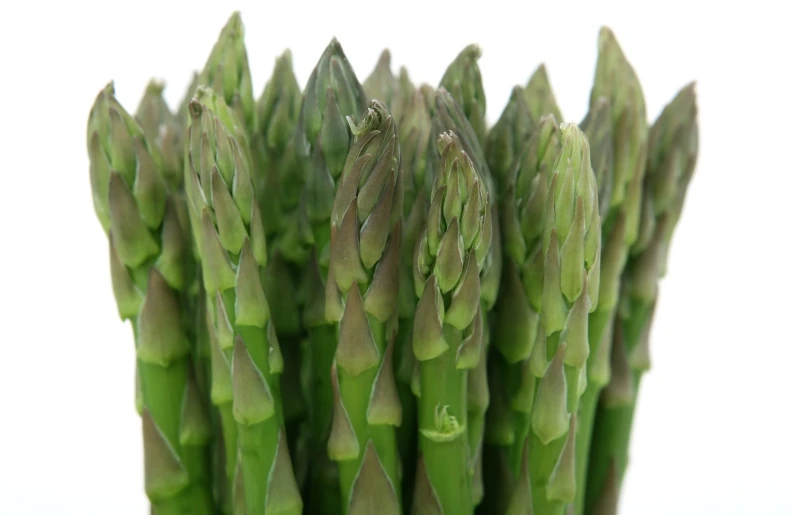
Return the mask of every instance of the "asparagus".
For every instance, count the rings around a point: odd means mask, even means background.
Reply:
[[[254,124],[253,96],[247,55],[244,44],[244,29],[239,12],[234,12],[222,29],[202,70],[194,75],[177,113],[182,125],[183,139],[187,139],[188,126],[191,122],[190,105],[200,86],[212,87],[222,95],[226,103],[235,107],[234,112],[239,122],[235,136],[239,142],[247,142],[241,146],[249,153],[248,134]],[[223,363],[223,359],[229,361],[231,355],[220,358],[223,353],[217,353],[211,349],[211,337],[207,334],[206,343],[201,349],[202,355],[208,355],[210,363],[210,397],[215,409],[215,426],[219,425],[221,441],[216,443],[215,453],[217,469],[222,469],[224,474],[218,473],[215,482],[216,497],[220,499],[222,512],[229,514],[232,510],[232,495],[242,493],[241,483],[235,484],[237,448],[237,430],[231,409],[231,392],[224,387],[230,382],[227,369],[229,365]],[[200,329],[215,324],[215,297],[208,298],[202,275],[199,270],[194,279],[198,296],[202,296],[200,309],[209,310],[206,314],[196,313]],[[192,237],[194,259],[200,263],[201,259],[202,232],[200,216],[188,216]],[[185,140],[181,182],[189,173],[190,142]]]
[[[394,118],[400,126],[406,114],[406,111],[412,100],[413,94],[416,88],[411,81],[406,67],[402,66],[396,79],[397,81],[396,91],[391,109]]]
[[[138,406],[142,419],[146,492],[157,514],[211,513],[213,507],[205,449],[211,438],[211,427],[200,396],[190,357],[191,343],[184,329],[179,296],[187,284],[187,269],[184,264],[187,248],[186,235],[163,173],[162,158],[158,149],[146,136],[143,128],[115,99],[114,85],[110,83],[100,92],[91,110],[88,123],[88,147],[91,182],[95,212],[109,240],[111,279],[120,317],[132,323],[137,355]]]
[[[501,190],[508,180],[511,171],[534,129],[539,117],[535,120],[531,116],[526,98],[526,91],[517,85],[513,90],[507,105],[499,119],[488,133],[485,147],[488,166]]]
[[[367,77],[363,83],[363,88],[368,99],[377,99],[390,109],[397,98],[400,85],[398,79],[393,74],[391,67],[391,57],[389,49],[384,49],[381,54],[371,74]],[[395,116],[393,120],[399,120]]]
[[[411,390],[411,381],[417,364],[412,351],[413,318],[415,310],[415,289],[413,279],[413,257],[417,241],[424,226],[428,202],[424,185],[427,178],[433,176],[429,154],[435,149],[431,147],[431,104],[434,93],[429,86],[425,85],[412,91],[411,101],[405,107],[403,119],[398,125],[399,140],[401,151],[404,188],[402,245],[399,287],[399,318],[397,338],[394,350],[394,360],[398,391],[403,413],[402,423],[397,429],[398,446],[401,456],[403,479],[402,483],[403,505],[409,506],[412,500],[418,441],[416,399]]]
[[[332,372],[334,413],[328,447],[329,456],[339,462],[343,514],[364,515],[378,511],[390,514],[400,514],[399,456],[397,451],[395,426],[400,425],[402,416],[393,370],[393,357],[398,307],[402,196],[400,153],[395,122],[385,106],[373,99],[360,124],[353,128],[355,141],[348,155],[336,194],[331,217],[331,249],[326,308],[327,319],[338,323],[338,340]]]
[[[244,28],[239,11],[235,11],[222,29],[218,39],[212,49],[209,57],[198,78],[197,85],[211,87],[237,115],[242,125],[246,131],[253,131],[255,127],[256,108],[253,93],[252,83],[247,53],[244,43]]]
[[[239,120],[219,95],[209,88],[199,87],[195,99],[190,103],[189,158],[186,181],[191,216],[197,218],[202,231],[199,250],[203,267],[203,281],[207,294],[214,299],[219,348],[231,356],[232,415],[237,424],[238,440],[238,475],[243,486],[246,513],[250,515],[269,513],[302,513],[302,503],[293,473],[285,435],[278,377],[284,367],[262,282],[263,269],[267,262],[267,248],[263,225],[250,174],[250,160],[237,137]]]
[[[294,132],[301,101],[301,92],[293,71],[291,51],[286,50],[276,61],[272,76],[266,85],[257,105],[257,130],[255,136],[262,150],[262,167],[259,184],[256,190],[268,240],[269,255],[264,277],[265,294],[269,298],[278,298],[278,302],[273,304],[271,313],[284,358],[284,372],[281,376],[282,399],[288,439],[299,483],[303,484],[307,471],[309,457],[305,455],[307,432],[302,429],[307,415],[307,404],[301,383],[300,371],[302,355],[301,350],[303,335],[298,298],[300,266],[306,259],[300,255],[301,249],[289,240],[295,233],[290,230],[297,215],[302,179],[294,145]]]
[[[336,347],[336,333],[335,324],[327,320],[325,314],[325,291],[330,253],[331,214],[337,184],[353,140],[345,116],[356,117],[367,108],[364,92],[338,41],[334,38],[323,53],[307,82],[296,128],[296,152],[304,171],[305,185],[301,194],[299,218],[294,225],[299,234],[295,241],[312,256],[304,273],[306,295],[302,321],[309,331],[311,368],[310,413],[313,436],[312,496],[311,509],[321,513],[330,513],[340,504],[338,470],[327,454],[327,439],[331,428],[332,402],[331,368]]]
[[[586,387],[586,366],[589,350],[587,323],[589,314],[598,304],[600,265],[600,218],[594,173],[591,167],[589,143],[581,130],[575,124],[568,124],[561,129],[562,148],[549,182],[543,222],[542,245],[544,258],[542,280],[539,338],[534,343],[528,365],[530,373],[537,377],[531,415],[531,430],[528,443],[528,464],[534,513],[562,514],[566,505],[573,503],[576,491],[575,468],[575,440],[576,414],[580,397]]]
[[[493,353],[491,367],[496,371],[491,382],[498,398],[488,420],[488,442],[497,446],[492,452],[506,454],[494,459],[508,470],[499,472],[507,479],[494,485],[490,490],[494,494],[488,501],[496,514],[505,512],[511,499],[518,499],[529,495],[528,476],[520,483],[521,466],[529,438],[533,404],[538,380],[544,373],[542,355],[530,360],[535,346],[544,336],[540,322],[545,261],[547,257],[543,245],[543,218],[549,191],[549,182],[561,149],[560,130],[553,115],[547,115],[540,120],[536,130],[519,155],[504,187],[501,215],[505,260],[501,291],[495,310],[493,343],[498,353]],[[517,111],[514,116],[528,118],[528,111]]]
[[[449,93],[442,88],[436,97],[436,112],[434,118],[434,130],[436,134],[444,130],[453,130],[458,135],[463,148],[473,161],[477,170],[480,175],[490,199],[490,215],[492,222],[487,226],[491,232],[491,245],[483,268],[481,280],[481,301],[483,309],[483,348],[488,349],[490,338],[489,322],[486,314],[494,307],[499,290],[502,265],[502,257],[498,211],[497,204],[495,200],[496,190],[493,178],[486,162],[480,141],[476,136],[462,109]],[[475,505],[483,498],[482,469],[482,454],[484,438],[485,414],[489,404],[489,394],[487,390],[487,360],[481,360],[469,376],[469,428],[468,435],[470,448],[474,465],[472,491]],[[474,112],[485,112],[483,105]],[[479,77],[478,71],[472,76]],[[481,85],[473,90],[481,89]]]
[[[646,177],[643,186],[643,204],[639,233],[623,275],[619,309],[615,325],[613,346],[611,350],[611,380],[602,393],[597,413],[587,477],[586,506],[585,513],[603,515],[616,513],[619,487],[625,473],[632,421],[641,377],[649,367],[649,334],[658,296],[658,282],[665,274],[668,251],[673,233],[681,214],[688,186],[695,168],[698,150],[697,108],[694,84],[689,84],[665,108],[650,130]]]
[[[479,142],[484,142],[487,130],[485,115],[486,105],[485,95],[480,71],[477,62],[481,55],[481,49],[476,45],[470,45],[462,50],[446,70],[439,85],[449,91],[454,99],[461,107],[471,125],[474,134]]]
[[[416,492],[430,492],[429,499],[416,498],[415,510],[466,515],[473,512],[467,431],[467,372],[476,366],[480,358],[482,343],[482,311],[479,305],[480,287],[479,274],[488,256],[492,233],[487,191],[471,160],[463,149],[461,141],[454,132],[445,132],[438,141],[441,157],[431,196],[426,227],[417,246],[414,270],[416,293],[419,298],[414,321],[413,350],[420,364],[419,437],[422,469],[417,474],[418,479],[426,479],[427,485],[416,485]]]
[[[135,115],[139,122],[147,140],[157,146],[162,157],[162,170],[163,178],[169,190],[178,195],[182,193],[183,181],[183,141],[182,126],[174,114],[172,114],[162,95],[166,84],[153,80],[148,84]]]
[[[609,381],[609,356],[611,348],[611,332],[619,295],[620,277],[626,262],[628,251],[637,236],[647,139],[647,126],[644,100],[636,75],[610,31],[604,28],[600,34],[598,63],[590,101],[590,110],[582,125],[592,143],[593,161],[597,176],[602,219],[602,238],[603,244],[602,269],[598,306],[589,319],[589,338],[593,357],[588,363],[588,387],[581,401],[576,448],[577,483],[581,485],[577,494],[576,510],[579,515],[583,514],[585,494],[584,489],[592,429],[600,391]]]
[[[552,90],[545,65],[541,64],[535,71],[530,78],[524,90],[529,111],[531,118],[536,121],[547,115],[553,115],[556,120],[563,120],[562,115]]]

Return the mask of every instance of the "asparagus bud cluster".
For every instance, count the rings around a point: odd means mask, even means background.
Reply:
[[[235,12],[224,25],[202,70],[195,73],[179,106],[173,112],[163,98],[164,82],[151,80],[133,117],[117,102],[112,82],[100,91],[90,112],[86,136],[93,207],[108,242],[111,283],[120,317],[131,322],[136,352],[136,407],[141,418],[146,493],[157,515],[374,515],[474,515],[616,515],[640,380],[650,365],[649,336],[674,230],[680,219],[699,150],[695,85],[685,87],[650,126],[639,80],[611,30],[601,29],[588,111],[579,124],[563,120],[545,64],[537,67],[524,85],[514,87],[505,109],[489,128],[479,46],[469,45],[447,66],[437,87],[412,82],[405,67],[393,70],[391,52],[385,49],[368,77],[360,82],[339,41],[332,38],[301,90],[289,49],[276,58],[271,76],[255,101],[241,15]]]

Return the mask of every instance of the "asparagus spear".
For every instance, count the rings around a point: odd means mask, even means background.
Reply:
[[[457,104],[449,93],[442,88],[436,96],[436,111],[433,122],[436,135],[444,130],[452,130],[458,135],[463,148],[473,161],[490,198],[490,216],[492,221],[488,226],[491,233],[491,245],[483,267],[481,281],[481,301],[483,309],[483,348],[488,349],[490,338],[489,322],[487,314],[494,306],[499,290],[502,265],[502,257],[498,211],[495,200],[496,192],[494,181],[485,159],[480,140],[475,135],[472,126],[468,123],[461,107]],[[481,479],[483,440],[484,442],[485,415],[489,402],[489,394],[487,390],[487,360],[480,360],[469,376],[469,428],[468,435],[473,464],[473,478],[472,493],[476,505],[483,498],[483,485]],[[484,111],[483,107],[474,111]],[[472,75],[478,76],[478,72]]]
[[[259,184],[256,190],[268,240],[269,255],[264,277],[265,294],[269,298],[277,298],[278,302],[273,304],[271,313],[284,358],[284,373],[280,376],[286,429],[299,483],[303,484],[307,472],[309,457],[305,455],[308,433],[302,429],[307,415],[307,402],[304,395],[300,372],[302,355],[301,348],[304,336],[301,322],[298,296],[300,271],[304,258],[300,255],[301,249],[289,239],[295,234],[289,230],[297,215],[302,179],[294,145],[294,132],[301,101],[301,93],[293,71],[291,53],[287,50],[276,61],[272,76],[266,85],[257,105],[258,112],[256,137],[262,150],[262,167]]]
[[[416,477],[428,481],[426,485],[416,485],[416,492],[430,492],[425,498],[416,496],[415,511],[426,512],[469,514],[473,512],[468,438],[466,434],[467,407],[467,374],[480,360],[482,341],[482,311],[479,305],[480,289],[479,274],[488,255],[491,238],[488,192],[455,132],[442,133],[438,141],[441,157],[430,201],[426,227],[417,247],[414,271],[416,293],[419,298],[414,322],[413,347],[416,359],[420,362],[420,383],[419,416],[421,467]]]
[[[413,92],[417,89],[411,81],[406,67],[402,66],[396,79],[397,83],[396,92],[391,110],[395,120],[401,125],[402,121],[406,115],[406,111],[412,100]],[[430,87],[426,85],[422,87]]]
[[[417,242],[425,223],[428,201],[424,185],[427,177],[431,175],[429,153],[435,150],[431,146],[431,98],[435,94],[428,85],[413,90],[411,100],[405,108],[403,118],[398,125],[399,139],[402,157],[403,183],[404,187],[402,244],[399,287],[399,318],[397,338],[394,350],[397,387],[403,414],[402,423],[397,429],[398,445],[401,457],[403,478],[402,484],[403,506],[409,506],[412,500],[418,441],[416,396],[411,392],[411,381],[417,365],[412,349],[413,318],[416,304],[413,277],[413,257]]]
[[[278,376],[283,371],[283,362],[262,283],[263,268],[267,261],[267,248],[263,225],[250,174],[251,161],[236,137],[239,120],[221,98],[208,88],[199,87],[195,99],[190,103],[191,123],[189,129],[190,152],[186,181],[191,216],[198,218],[202,232],[199,249],[202,259],[204,284],[208,295],[215,300],[219,349],[231,353],[232,412],[238,431],[238,463],[247,514],[282,513],[302,513],[302,503],[294,476],[284,428]]]
[[[517,161],[530,136],[535,130],[534,126],[540,118],[532,119],[526,99],[526,91],[517,85],[513,90],[507,105],[499,119],[488,133],[485,147],[487,163],[500,190],[510,179],[510,172]]]
[[[530,431],[531,418],[537,379],[544,375],[544,367],[531,368],[530,357],[537,341],[543,337],[540,321],[545,255],[543,245],[543,218],[551,174],[558,159],[561,144],[560,133],[556,120],[551,114],[541,119],[536,130],[521,152],[504,188],[501,211],[502,231],[504,238],[505,261],[501,292],[494,311],[494,330],[493,341],[498,353],[491,353],[491,367],[497,371],[490,380],[497,399],[489,415],[488,442],[497,446],[493,453],[505,452],[505,456],[493,458],[508,469],[498,474],[506,479],[492,485],[488,502],[494,513],[504,513],[512,500],[528,495],[528,477],[520,483],[521,466]],[[528,112],[518,112],[514,115],[528,117]],[[535,366],[544,362],[534,359]]]
[[[333,400],[331,378],[331,368],[336,347],[336,327],[325,316],[325,292],[330,254],[331,215],[336,187],[353,140],[345,116],[358,117],[366,108],[365,94],[338,41],[333,39],[321,56],[306,85],[296,128],[296,152],[304,171],[305,185],[301,194],[299,218],[294,225],[299,234],[293,240],[312,256],[306,267],[304,291],[306,296],[302,321],[309,332],[311,366],[310,413],[313,436],[312,487],[310,509],[318,513],[331,513],[341,504],[339,488],[338,469],[327,455],[327,440],[331,426]]]
[[[682,89],[665,108],[650,130],[646,177],[643,186],[643,204],[639,234],[624,272],[611,357],[611,381],[602,392],[596,418],[587,477],[586,506],[585,513],[604,515],[616,513],[619,487],[625,473],[632,421],[641,376],[649,367],[649,333],[658,296],[658,282],[665,274],[668,249],[683,207],[688,185],[694,172],[698,150],[697,110],[694,83]]]
[[[402,412],[394,379],[393,360],[398,307],[402,196],[400,153],[395,122],[383,103],[373,100],[359,125],[353,128],[355,142],[348,155],[336,194],[331,217],[331,250],[326,307],[327,318],[338,323],[338,343],[333,364],[334,410],[328,452],[339,464],[343,514],[362,515],[378,512],[400,514],[399,458],[394,427],[401,424]]]
[[[363,83],[363,88],[368,99],[377,99],[390,109],[397,97],[397,93],[400,86],[398,80],[393,74],[391,67],[391,57],[389,49],[384,49],[381,54],[373,70]]]
[[[235,136],[238,141],[248,142],[248,132],[253,126],[253,100],[250,73],[244,42],[244,29],[239,12],[234,12],[223,28],[201,72],[195,74],[177,111],[185,141],[183,161],[182,179],[189,174],[190,143],[187,139],[188,126],[191,121],[190,106],[199,86],[211,86],[221,92],[227,103],[234,106],[239,122]],[[216,414],[215,426],[219,425],[220,441],[216,443],[217,468],[225,470],[225,481],[219,473],[215,483],[216,496],[220,499],[222,511],[229,514],[232,510],[232,495],[242,493],[242,483],[235,484],[237,448],[237,430],[231,409],[231,391],[224,387],[230,383],[228,365],[222,362],[231,356],[220,357],[225,353],[213,351],[210,344],[211,338],[207,335],[207,345],[202,347],[202,352],[208,354],[210,363],[210,395]],[[206,314],[197,313],[198,322],[202,329],[206,324],[215,325],[215,300],[213,296],[208,297],[200,270],[194,280],[197,288],[197,295],[203,296],[201,309],[208,310]],[[194,258],[201,262],[202,231],[199,216],[187,216],[191,230]],[[248,143],[241,146],[249,152]]]
[[[472,44],[462,50],[446,70],[439,85],[449,91],[454,99],[461,107],[472,128],[475,135],[479,142],[485,142],[487,127],[485,116],[486,110],[486,100],[480,71],[477,62],[481,55],[481,49],[476,45]]]
[[[235,11],[222,29],[218,39],[212,49],[209,57],[198,78],[197,86],[210,86],[238,116],[245,130],[251,132],[255,129],[255,121],[256,111],[249,65],[246,48],[244,42],[244,29],[240,12]]]
[[[156,145],[160,151],[162,158],[162,174],[168,188],[176,194],[181,194],[183,185],[183,140],[182,127],[175,115],[170,110],[163,96],[165,84],[155,80],[151,80],[148,85],[135,114],[148,141]]]
[[[145,485],[152,507],[158,514],[211,513],[213,505],[205,449],[211,438],[211,427],[201,399],[190,359],[191,343],[185,333],[178,295],[187,286],[187,270],[184,264],[187,248],[186,236],[162,170],[162,158],[156,146],[147,138],[142,126],[122,108],[115,97],[112,82],[100,92],[91,110],[88,125],[88,146],[91,182],[96,213],[109,239],[112,284],[120,316],[132,323],[135,339],[137,359],[138,400],[143,422]]]
[[[608,383],[610,374],[608,361],[611,347],[611,331],[619,294],[621,274],[626,262],[628,250],[636,239],[637,234],[647,140],[647,126],[644,100],[636,74],[619,47],[612,33],[604,27],[600,35],[600,46],[590,110],[582,125],[592,144],[593,165],[597,175],[602,221],[602,239],[603,243],[602,270],[598,306],[589,319],[589,334],[592,356],[588,363],[588,387],[581,401],[576,448],[577,483],[581,485],[577,494],[576,510],[579,515],[583,514],[585,494],[584,489],[591,437],[598,397],[602,388]]]
[[[542,246],[544,258],[542,280],[539,339],[534,342],[528,369],[537,377],[531,416],[531,429],[528,445],[528,469],[531,485],[534,513],[563,514],[566,505],[573,503],[576,490],[575,471],[575,431],[578,402],[586,386],[586,364],[589,353],[587,326],[589,313],[596,307],[600,269],[600,219],[595,178],[591,167],[589,143],[581,130],[574,123],[562,127],[562,147],[549,182],[543,222]]]
[[[541,64],[535,71],[530,78],[525,88],[526,100],[531,118],[536,121],[547,115],[553,115],[556,120],[563,120],[562,115],[556,101],[555,96],[552,90],[545,65]]]

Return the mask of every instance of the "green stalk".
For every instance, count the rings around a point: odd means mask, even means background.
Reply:
[[[263,514],[269,512],[302,513],[302,503],[293,473],[286,435],[284,430],[278,376],[283,369],[283,361],[263,286],[263,272],[267,262],[266,238],[250,172],[250,154],[244,150],[245,140],[237,140],[239,118],[210,88],[199,87],[195,98],[190,105],[191,123],[189,129],[189,166],[185,177],[191,216],[197,218],[201,231],[199,250],[203,267],[203,280],[208,295],[215,297],[215,319],[220,349],[231,354],[232,415],[237,424],[238,461],[237,478],[243,486],[247,515]]]
[[[530,78],[527,88],[515,87],[506,108],[488,135],[487,157],[501,194],[501,229],[505,258],[500,294],[494,310],[494,342],[499,355],[494,357],[491,366],[498,371],[491,376],[490,384],[497,394],[489,438],[491,461],[497,469],[491,473],[503,479],[493,485],[487,503],[496,514],[517,508],[520,499],[530,498],[527,470],[521,470],[529,436],[536,381],[530,370],[529,360],[538,334],[543,272],[542,231],[542,217],[548,188],[549,174],[559,154],[559,130],[553,114],[558,112],[543,65]]]
[[[361,515],[377,511],[396,514],[401,513],[399,462],[394,426],[401,424],[402,412],[395,384],[393,361],[399,293],[399,260],[401,248],[402,188],[400,153],[394,120],[384,105],[375,99],[354,131],[355,141],[347,158],[336,195],[331,218],[331,252],[325,317],[338,322],[338,340],[332,372],[334,391],[334,410],[332,430],[328,443],[329,456],[339,462],[343,514]]]
[[[642,183],[644,178],[647,144],[647,125],[644,98],[634,70],[625,57],[612,33],[604,27],[600,32],[598,61],[590,102],[590,110],[581,125],[592,143],[593,164],[598,182],[598,192],[603,220],[602,229],[602,270],[598,305],[589,322],[589,334],[592,356],[588,363],[588,387],[582,398],[576,446],[577,483],[582,486],[577,491],[576,514],[583,515],[587,464],[589,458],[592,432],[597,404],[601,390],[609,381],[609,360],[613,322],[619,299],[621,276],[625,266],[629,249],[636,241],[641,207]]]
[[[541,63],[531,76],[524,89],[526,100],[530,115],[532,120],[537,121],[546,116],[551,115],[557,120],[563,120],[562,115],[553,92],[545,65]]]
[[[575,480],[575,431],[578,402],[586,386],[586,364],[589,353],[587,326],[588,315],[598,304],[597,292],[600,275],[600,222],[595,177],[591,167],[589,144],[583,132],[572,123],[561,128],[562,146],[550,179],[543,221],[542,249],[543,253],[541,303],[538,338],[534,343],[528,365],[531,375],[536,376],[528,445],[528,468],[534,512],[552,515],[563,513],[566,506],[573,503],[577,487]],[[522,455],[522,446],[513,455]]]
[[[211,493],[209,465],[206,448],[211,438],[211,427],[197,383],[190,355],[193,345],[186,334],[180,298],[187,286],[188,268],[185,264],[189,248],[185,229],[179,218],[175,200],[163,172],[163,161],[158,147],[148,139],[141,124],[125,111],[115,98],[112,82],[99,93],[90,113],[87,134],[91,181],[95,211],[109,239],[112,284],[120,316],[132,324],[135,338],[137,361],[137,402],[143,423],[145,487],[153,509],[158,513],[211,513],[213,505]]]
[[[442,82],[452,88],[463,102],[461,103],[442,87],[435,96],[435,112],[433,118],[433,133],[437,135],[444,131],[454,131],[458,136],[462,147],[472,160],[488,194],[491,224],[491,245],[482,267],[480,290],[480,301],[483,319],[482,345],[489,346],[490,334],[485,334],[488,314],[493,308],[498,297],[502,270],[502,257],[497,192],[494,179],[488,166],[483,149],[484,141],[475,128],[484,123],[485,103],[484,92],[477,63],[479,53],[475,47],[467,47],[449,67]],[[471,472],[473,504],[478,505],[481,501],[484,488],[481,472],[482,468],[485,416],[490,396],[484,391],[488,382],[480,379],[487,373],[486,363],[474,369],[476,380],[469,382],[469,396],[472,401],[467,410],[473,418],[472,426],[478,433],[469,433],[471,460],[473,464]],[[470,81],[465,87],[459,83],[460,79]],[[462,106],[468,106],[467,112]]]
[[[234,12],[222,29],[201,72],[194,75],[177,112],[183,140],[188,136],[186,127],[191,123],[190,105],[200,86],[212,86],[233,109],[239,121],[235,134],[238,141],[248,141],[250,132],[255,126],[255,114],[251,79],[244,41],[244,29],[239,12]],[[237,460],[237,431],[231,411],[232,399],[230,369],[232,357],[230,347],[221,350],[215,323],[215,296],[206,292],[200,272],[195,280],[197,295],[206,295],[208,336],[209,347],[201,351],[206,355],[204,368],[209,370],[211,403],[216,407],[213,425],[217,428],[214,454],[216,475],[214,482],[215,496],[221,506],[222,513],[230,515],[245,499],[234,499],[244,494],[241,481],[236,481]],[[191,213],[186,216],[193,238],[194,257],[201,262],[202,230],[199,217]],[[185,140],[180,182],[190,173],[190,142]],[[197,313],[197,318],[204,319],[201,315]]]
[[[420,466],[418,470],[414,509],[466,515],[474,512],[471,484],[473,471],[467,433],[467,372],[477,366],[481,354],[483,324],[480,303],[480,273],[489,254],[492,237],[492,225],[486,188],[456,133],[446,132],[437,140],[441,155],[430,201],[426,227],[417,246],[414,273],[416,293],[419,298],[414,321],[413,348],[420,372],[419,413],[419,430]]]
[[[324,501],[338,495],[339,485],[334,480],[336,475],[327,469],[334,465],[326,461],[327,443],[332,415],[332,404],[327,402],[336,335],[329,339],[329,332],[335,331],[335,323],[326,319],[325,293],[330,255],[331,217],[335,193],[352,141],[347,117],[356,117],[366,109],[365,94],[338,41],[333,39],[321,56],[306,85],[296,127],[295,151],[304,172],[305,184],[302,190],[297,220],[293,221],[294,233],[288,240],[291,247],[299,248],[310,257],[304,272],[304,293],[303,322],[309,333],[312,373],[310,416],[313,423],[312,431],[313,441],[311,447],[312,463],[317,464],[312,473],[310,498],[323,499],[321,503],[311,503],[311,513],[328,513],[342,502],[331,504]]]
[[[694,172],[698,150],[697,106],[694,88],[692,84],[683,89],[665,108],[650,130],[647,157],[647,167],[643,185],[643,200],[638,234],[622,278],[619,310],[615,321],[613,345],[611,351],[611,376],[609,384],[602,392],[595,420],[590,458],[587,473],[587,485],[585,513],[609,514],[616,513],[619,488],[625,472],[631,428],[640,379],[649,366],[649,335],[658,295],[658,283],[665,274],[669,246],[683,207],[688,185]]]
[[[390,111],[398,97],[400,85],[397,78],[393,74],[391,67],[391,57],[389,49],[384,49],[381,54],[372,72],[363,82],[363,88],[366,95],[367,99],[372,100],[376,99],[385,105]],[[395,120],[400,120],[393,113]]]

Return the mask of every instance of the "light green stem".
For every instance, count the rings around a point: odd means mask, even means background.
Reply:
[[[462,333],[448,325],[444,325],[444,337],[450,349],[436,358],[420,362],[421,395],[419,402],[419,426],[420,430],[419,443],[425,462],[428,478],[437,495],[444,513],[459,515],[468,515],[473,513],[471,490],[471,478],[469,473],[468,444],[465,428],[467,416],[467,371],[456,368],[456,353],[462,341]],[[450,421],[448,417],[454,417],[461,429],[456,435],[452,435],[453,427],[438,427],[438,422],[448,426]]]

